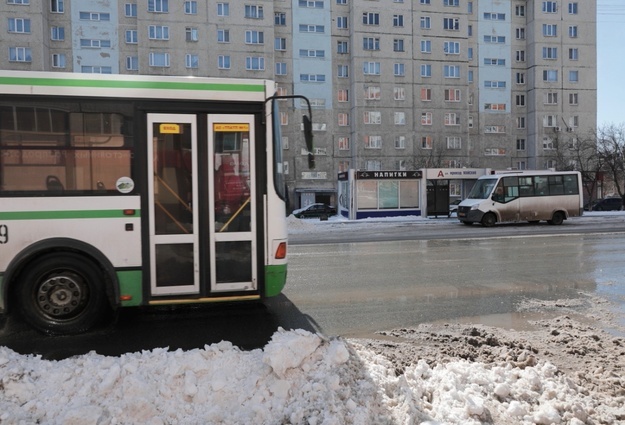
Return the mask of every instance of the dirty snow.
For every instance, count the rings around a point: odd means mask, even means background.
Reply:
[[[91,353],[51,362],[34,355],[22,355],[0,346],[0,424],[53,424],[76,425],[141,424],[296,424],[319,425],[361,424],[407,424],[430,425],[455,424],[568,425],[625,424],[625,338],[590,323],[610,324],[613,318],[605,301],[584,293],[575,300],[560,300],[547,305],[542,301],[526,300],[517,309],[562,313],[554,318],[532,322],[533,329],[520,331],[470,324],[446,323],[422,325],[417,328],[382,331],[377,340],[331,338],[301,330],[278,330],[264,348],[245,352],[226,341],[187,351],[162,348],[110,357]],[[290,220],[290,226],[307,227],[302,231],[314,231],[310,224]]]

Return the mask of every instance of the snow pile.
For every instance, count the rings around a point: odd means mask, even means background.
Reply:
[[[329,339],[303,330],[287,331],[279,329],[263,350],[243,351],[228,342],[208,345],[202,349],[169,351],[165,348],[111,357],[91,353],[59,361],[46,361],[37,356],[22,356],[5,347],[0,347],[0,424],[36,423],[74,425],[137,424],[306,424],[313,425],[380,424],[555,424],[614,423],[619,419],[605,407],[599,419],[589,392],[575,385],[550,364],[541,362],[524,368],[470,362],[461,360],[429,366],[424,360],[417,360],[397,376],[396,369],[387,359],[355,342],[351,344],[341,339]],[[624,402],[616,400],[612,409],[615,413]],[[598,422],[586,422],[591,417]]]

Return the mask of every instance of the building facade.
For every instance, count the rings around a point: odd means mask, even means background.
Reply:
[[[283,136],[291,208],[315,201],[336,204],[337,174],[348,170],[416,170],[423,167],[516,169],[558,168],[556,150],[575,143],[577,136],[596,127],[597,96],[596,47],[596,0],[262,0],[240,1],[190,0],[43,0],[4,0],[0,5],[0,68],[9,70],[232,77],[276,79],[281,94],[301,94],[312,100],[317,168],[309,170],[302,135],[300,101],[284,101]]]

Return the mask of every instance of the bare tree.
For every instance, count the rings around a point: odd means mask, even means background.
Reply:
[[[616,125],[612,124],[597,129],[597,156],[602,164],[602,169],[611,181],[614,189],[622,199],[625,195],[625,124]]]

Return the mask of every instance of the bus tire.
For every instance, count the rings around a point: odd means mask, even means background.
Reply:
[[[552,225],[560,225],[563,223],[565,218],[564,213],[560,211],[556,211],[553,215],[551,220],[548,220],[548,223]]]
[[[486,213],[482,218],[481,222],[482,226],[487,227],[491,227],[495,225],[496,221],[496,216],[492,213]]]
[[[91,328],[104,318],[107,307],[107,301],[103,273],[93,262],[82,256],[74,253],[62,253],[45,255],[29,265],[19,282],[18,297],[22,318],[35,329],[50,334],[64,335],[81,333]]]

